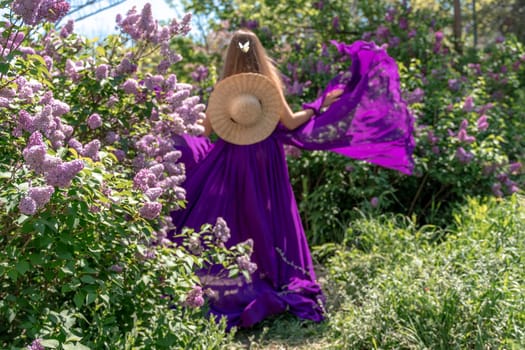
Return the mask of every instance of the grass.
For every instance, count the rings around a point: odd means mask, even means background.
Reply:
[[[327,295],[327,320],[319,324],[299,320],[289,315],[282,315],[265,321],[250,330],[239,330],[228,349],[452,349],[525,349],[525,209],[523,197],[515,196],[504,200],[490,199],[469,199],[466,205],[456,210],[454,220],[446,230],[428,226],[417,228],[408,218],[385,215],[375,218],[365,215],[351,224],[344,244],[313,247],[314,254],[319,261],[319,279]]]

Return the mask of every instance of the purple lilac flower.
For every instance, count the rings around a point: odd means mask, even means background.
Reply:
[[[155,173],[156,178],[159,179],[161,178],[165,168],[163,164],[156,164],[149,167],[149,169],[154,175]]]
[[[438,155],[440,154],[440,148],[437,146],[432,146],[431,150],[433,154]]]
[[[400,19],[399,17],[399,21],[398,24],[400,29],[403,30],[407,30],[408,28],[408,22],[406,18],[405,17],[401,17]]]
[[[449,79],[448,82],[449,89],[453,91],[458,91],[460,87],[460,81],[456,79]]]
[[[171,65],[170,61],[166,59],[164,59],[160,61],[160,62],[157,66],[157,72],[160,74],[165,74],[168,70]]]
[[[246,255],[242,255],[242,256],[237,257],[236,261],[238,266],[239,266],[239,269],[243,271],[247,271],[249,274],[253,274],[257,269],[257,264],[250,261],[250,257]]]
[[[476,140],[475,137],[468,135],[466,129],[460,129],[457,136],[459,141],[462,142],[469,144],[475,141]]]
[[[24,130],[30,132],[32,132],[36,131],[34,123],[34,119],[28,112],[24,110],[20,110],[18,114],[18,125]]]
[[[383,25],[380,25],[376,30],[375,34],[379,39],[386,40],[390,34],[390,32],[389,28]]]
[[[48,185],[52,186],[56,186],[62,188],[66,188],[70,186],[72,180],[84,167],[84,163],[80,160],[73,160],[73,161],[62,163],[51,169],[45,174],[46,181]]]
[[[378,197],[373,197],[370,199],[370,203],[373,208],[375,208],[379,205],[379,201]]]
[[[362,35],[362,40],[367,41],[369,41],[372,37],[373,33],[371,32],[364,32]]]
[[[79,154],[81,153],[83,149],[83,144],[82,146],[81,142],[74,138],[71,138],[68,142],[68,146],[76,150]]]
[[[98,153],[100,149],[101,144],[99,140],[95,139],[84,145],[83,150],[82,148],[81,154],[82,156],[91,158],[94,161],[98,161],[99,157]]]
[[[435,53],[439,53],[441,51],[443,38],[443,34],[441,31],[437,31],[436,33],[435,31],[435,40],[434,47],[433,49]]]
[[[0,97],[0,107],[5,108],[9,108],[10,106],[11,100],[5,97]]]
[[[196,308],[200,307],[204,305],[204,301],[202,288],[199,286],[194,286],[193,288],[188,294],[185,300],[185,305],[190,306],[188,307]]]
[[[157,217],[160,213],[162,209],[162,204],[158,202],[147,202],[143,204],[143,205],[139,210],[139,212],[140,216],[146,219],[151,220]]]
[[[495,38],[495,42],[498,43],[503,43],[505,41],[505,37],[503,35],[499,35]]]
[[[35,201],[31,197],[27,196],[20,201],[19,205],[19,209],[21,213],[28,215],[32,215],[36,213],[37,209],[37,205]]]
[[[49,139],[51,140],[53,148],[56,149],[57,149],[63,146],[63,142],[66,137],[65,137],[64,133],[60,130],[55,130],[49,135]]]
[[[53,116],[58,117],[62,116],[70,111],[70,106],[66,103],[59,100],[53,99],[50,102],[52,108],[52,112]]]
[[[412,38],[416,36],[417,35],[417,31],[415,29],[411,29],[408,34],[408,36],[407,34],[408,38]]]
[[[183,154],[179,151],[170,151],[163,156],[163,160],[166,162],[172,162],[174,163],[178,161],[182,155]]]
[[[407,103],[410,104],[418,103],[422,101],[424,97],[425,93],[424,90],[418,87],[419,88],[417,88],[411,92],[407,98]]]
[[[90,129],[95,129],[101,126],[102,126],[102,120],[99,114],[98,113],[94,113],[90,115],[87,120],[87,124]]]
[[[514,174],[520,173],[519,172],[522,167],[522,166],[521,162],[514,162],[509,165],[509,173]]]
[[[501,187],[502,187],[501,183],[497,182],[491,186],[491,189],[493,193],[496,197],[503,197],[503,192],[501,191]]]
[[[143,8],[141,14],[140,19],[138,22],[138,27],[141,32],[141,35],[146,38],[152,38],[157,29],[158,25],[156,21],[154,20],[151,9],[151,3],[146,3]]]
[[[300,148],[290,145],[285,145],[284,149],[286,156],[293,158],[297,158],[301,156],[302,152]]]
[[[399,37],[395,36],[391,38],[388,43],[388,46],[394,48],[400,45],[401,39]]]
[[[396,9],[393,7],[389,7],[385,15],[385,21],[388,22],[393,22],[394,18],[396,14]]]
[[[54,192],[54,188],[51,186],[42,186],[40,187],[31,187],[28,192],[29,197],[33,199],[35,202],[38,209],[44,207],[50,200],[51,196]]]
[[[138,82],[134,79],[130,79],[132,78],[128,79],[121,85],[122,90],[126,93],[128,94],[132,94],[136,95],[138,93],[138,89],[139,87]]]
[[[24,85],[26,86],[21,87],[18,92],[18,98],[27,103],[31,103],[34,95],[34,93],[30,86]]]
[[[34,340],[33,341],[30,345],[27,346],[27,350],[45,350],[45,348],[41,343],[41,339],[38,339],[38,338]]]
[[[23,151],[23,156],[26,163],[29,167],[37,173],[40,174],[44,172],[43,163],[47,154],[47,148],[43,145],[35,145],[37,146],[26,147]]]
[[[322,10],[324,6],[324,2],[321,0],[322,1],[317,1],[312,4],[312,7],[319,10]]]
[[[340,24],[339,22],[339,18],[338,16],[334,16],[332,20],[332,28],[336,31],[340,30],[339,29]]]
[[[162,188],[158,187],[151,187],[153,188],[148,188],[145,192],[145,194],[148,198],[150,201],[154,201],[163,194],[164,190]]]
[[[109,268],[109,269],[114,272],[117,273],[121,273],[123,271],[123,267],[119,264],[115,264],[113,265]]]
[[[207,67],[203,65],[200,65],[195,68],[195,70],[191,73],[192,79],[196,82],[201,82],[205,80],[208,76],[209,75],[209,71]]]
[[[149,170],[144,168],[139,171],[135,176],[133,180],[134,186],[136,188],[142,191],[146,191],[147,189],[152,187],[156,187],[157,178],[156,175]]]
[[[38,17],[40,6],[41,8],[42,0],[16,0],[10,5],[14,13],[22,17],[23,21],[28,25],[32,25],[36,24],[41,21],[42,18]]]
[[[126,157],[126,153],[122,150],[121,149],[117,149],[113,151],[113,153],[116,157],[118,161],[122,162]]]
[[[433,145],[434,144],[436,144],[439,140],[440,139],[436,136],[435,135],[433,130],[429,130],[427,134],[427,138],[429,143]]]
[[[95,76],[98,81],[108,78],[109,74],[109,70],[110,66],[107,64],[100,64],[95,70]]]
[[[68,2],[64,0],[44,0],[39,10],[39,15],[50,22],[56,22],[67,14],[70,8],[70,6]]]
[[[489,124],[487,121],[487,116],[483,114],[484,115],[481,115],[477,121],[477,128],[479,132],[481,132],[487,130],[489,126]]]
[[[459,162],[463,164],[467,164],[471,162],[474,157],[474,156],[472,153],[468,152],[462,147],[458,147],[457,151],[456,152],[456,158]]]
[[[106,106],[110,108],[114,106],[119,100],[118,96],[114,95],[111,95],[106,104]]]
[[[108,131],[106,134],[105,138],[105,142],[109,144],[112,144],[116,142],[120,139],[120,137],[116,132],[112,131]]]
[[[135,72],[137,69],[137,65],[132,63],[129,58],[124,58],[116,68],[116,73],[119,75],[127,74],[131,74]]]
[[[230,230],[227,225],[225,221],[222,217],[218,217],[212,231],[217,239],[222,242],[227,242],[230,238],[231,237]]]
[[[463,110],[468,113],[469,112],[471,112],[474,108],[474,104],[473,99],[471,96],[467,96],[464,102],[463,106]]]
[[[74,30],[74,20],[70,19],[61,29],[60,32],[60,36],[63,38],[65,38],[72,34]]]
[[[201,244],[201,240],[197,237],[193,236],[188,239],[188,248],[191,253],[195,255],[200,255],[203,251],[204,250]]]

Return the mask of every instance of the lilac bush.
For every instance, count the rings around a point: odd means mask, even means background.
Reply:
[[[212,226],[204,226],[200,232],[185,232],[176,245],[166,238],[173,228],[168,213],[183,206],[185,170],[171,138],[180,133],[200,134],[203,129],[199,122],[203,117],[204,106],[191,86],[169,71],[183,59],[172,47],[171,40],[188,34],[191,15],[162,26],[155,21],[149,3],[140,11],[134,8],[116,20],[122,33],[110,36],[99,45],[75,34],[72,20],[57,29],[52,25],[70,9],[66,1],[28,1],[0,2],[7,10],[6,21],[0,23],[0,105],[0,146],[0,234],[0,348],[83,347],[100,348],[110,343],[115,347],[183,347],[199,343],[204,348],[216,348],[230,336],[223,334],[225,323],[206,319],[206,295],[198,292],[200,286],[195,272],[221,255],[227,274],[250,273],[255,268],[247,263],[240,267],[236,259],[250,257],[246,243],[225,249],[227,226],[223,222],[215,230],[223,233],[220,240],[213,239]],[[196,254],[189,248],[196,238],[212,249]]]

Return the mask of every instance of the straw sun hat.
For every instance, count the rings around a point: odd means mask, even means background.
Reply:
[[[212,127],[216,134],[227,142],[239,145],[248,145],[264,140],[273,132],[279,120],[279,116],[283,108],[279,91],[269,78],[257,73],[242,73],[233,75],[222,80],[216,85],[210,96],[206,114],[210,121]]]

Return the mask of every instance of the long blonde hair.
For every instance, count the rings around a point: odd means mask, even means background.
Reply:
[[[274,65],[272,60],[267,54],[258,37],[252,31],[245,29],[240,29],[233,34],[231,41],[227,50],[221,79],[235,74],[251,72],[258,73],[266,76],[271,79],[274,83],[282,92],[283,84],[278,71]],[[248,45],[249,48],[246,52],[241,49],[241,46]]]

